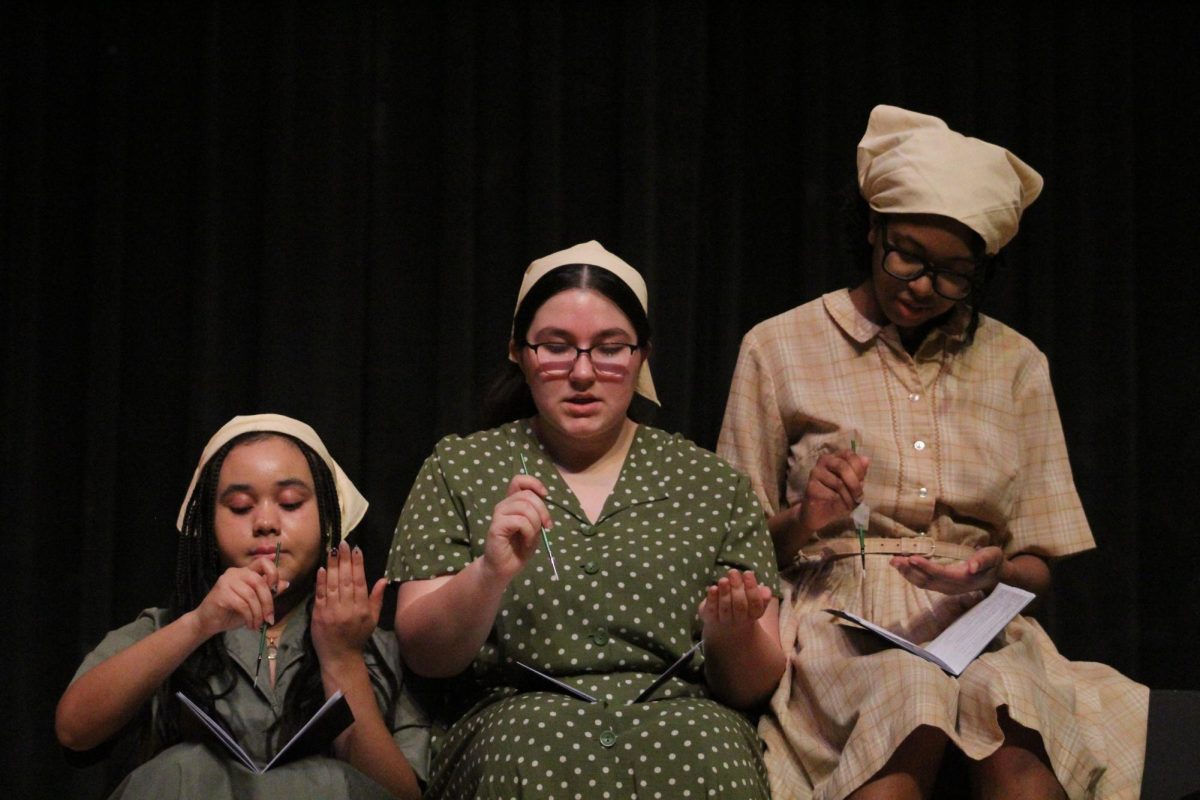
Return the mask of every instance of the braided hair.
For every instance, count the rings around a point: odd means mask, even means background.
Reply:
[[[306,459],[313,478],[323,552],[338,547],[342,540],[340,508],[334,478],[327,463],[306,443],[288,434],[266,431],[244,433],[222,446],[204,465],[186,510],[178,542],[174,591],[168,608],[171,622],[199,606],[223,572],[215,531],[215,516],[220,472],[227,456],[237,446],[272,438],[283,438],[295,445]],[[180,718],[181,707],[174,695],[177,690],[185,693],[214,718],[221,719],[214,703],[231,692],[237,679],[234,666],[218,634],[199,646],[157,691],[158,715],[140,750],[145,759],[181,741]],[[280,724],[285,740],[297,732],[325,700],[319,661],[315,653],[310,626],[304,631],[299,671],[289,687]],[[296,577],[296,584],[310,584],[316,579],[314,574]],[[314,598],[311,593],[305,602],[310,620]],[[380,657],[372,640],[368,645]],[[382,687],[394,693],[396,686]]]

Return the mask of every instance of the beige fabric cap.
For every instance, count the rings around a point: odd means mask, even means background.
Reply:
[[[599,242],[592,240],[532,261],[525,272],[514,309],[514,317],[521,303],[532,287],[550,271],[565,265],[582,264],[600,267],[611,272],[630,288],[638,299],[644,311],[648,314],[648,294],[645,282],[639,272],[619,257],[606,250]],[[651,376],[648,360],[643,359],[635,391],[660,406]]]
[[[303,442],[315,451],[328,466],[333,476],[337,493],[341,515],[341,535],[346,538],[364,517],[369,503],[359,492],[327,450],[321,439],[311,426],[289,417],[276,414],[257,414],[245,416],[236,416],[217,431],[206,445],[187,491],[177,519],[177,529],[182,531],[187,509],[201,473],[209,461],[221,447],[238,436],[253,432],[270,432],[287,434]]]
[[[882,104],[872,110],[865,135],[857,147],[858,182],[863,196],[875,211],[887,214],[934,214],[954,218],[979,234],[985,242],[987,254],[994,255],[1015,236],[1022,212],[1039,196],[1044,182],[1039,174],[1004,148],[951,131],[942,119]]]

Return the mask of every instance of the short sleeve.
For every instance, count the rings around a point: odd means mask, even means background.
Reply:
[[[472,559],[470,539],[461,503],[450,489],[449,476],[445,474],[439,449],[425,461],[410,492],[395,530],[385,575],[389,581],[403,581],[427,579],[456,573],[466,567]]]
[[[72,679],[72,683],[103,662],[153,633],[166,623],[167,610],[158,608],[150,608],[142,611],[134,621],[108,633],[101,641],[85,658]]]
[[[750,331],[743,340],[733,378],[718,442],[718,454],[749,477],[751,487],[769,517],[784,507],[788,443],[788,436],[778,402],[772,369],[764,361],[764,354],[758,346],[755,331]]]
[[[759,584],[768,586],[774,595],[779,596],[778,577],[773,546],[761,508],[750,488],[749,480],[739,473],[732,501],[724,539],[715,566],[713,582],[723,576],[728,569],[752,570]]]
[[[1020,466],[1013,510],[1009,520],[1010,539],[1006,549],[1008,555],[1025,552],[1048,557],[1064,556],[1094,548],[1095,543],[1073,481],[1059,414],[1051,385],[1048,366],[1044,355],[1038,352],[1036,357],[1028,360],[1017,377],[1014,394],[1020,417]]]

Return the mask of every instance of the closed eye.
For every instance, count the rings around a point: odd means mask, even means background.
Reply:
[[[605,344],[596,346],[595,349],[601,356],[608,357],[618,357],[629,351],[631,345],[622,343],[618,344]]]

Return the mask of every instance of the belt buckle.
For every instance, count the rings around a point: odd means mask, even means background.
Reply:
[[[903,542],[902,549],[906,555],[917,555],[925,557],[933,557],[936,551],[936,541],[923,537],[906,537],[901,540]]]

